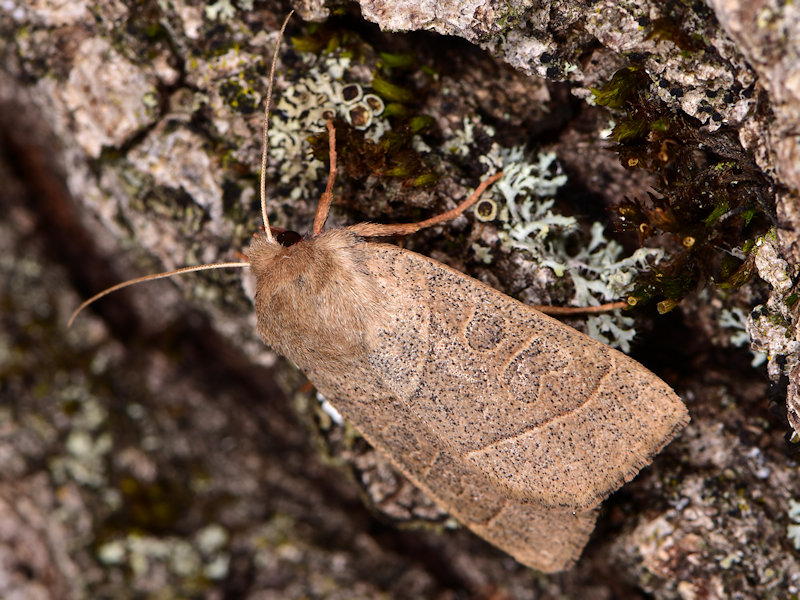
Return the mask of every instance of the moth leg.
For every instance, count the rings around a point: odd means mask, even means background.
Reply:
[[[552,316],[567,316],[583,314],[596,314],[610,312],[614,310],[630,308],[631,305],[625,301],[618,301],[601,304],[596,306],[574,307],[539,305],[532,305],[532,307],[539,311]]]
[[[336,160],[335,133],[335,129],[330,119],[325,122],[329,136],[329,145],[330,167],[328,179],[325,191],[319,200],[313,224],[313,235],[316,236],[321,232],[326,222],[333,199],[332,192],[337,173]]]
[[[484,180],[469,197],[456,207],[437,216],[415,223],[393,224],[361,223],[345,228],[363,237],[382,237],[398,235],[407,235],[415,232],[456,218],[477,201],[487,188],[504,174],[499,172]]]

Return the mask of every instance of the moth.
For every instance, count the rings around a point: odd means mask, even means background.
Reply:
[[[592,531],[599,502],[638,473],[689,421],[685,406],[668,385],[634,360],[464,274],[424,256],[372,239],[409,233],[454,219],[472,205],[501,174],[489,177],[458,207],[420,223],[391,225],[364,223],[325,231],[336,173],[335,131],[329,121],[330,174],[309,235],[273,234],[267,217],[265,182],[268,116],[278,48],[276,44],[266,101],[261,176],[261,196],[264,231],[253,237],[245,261],[190,267],[121,283],[84,302],[72,316],[99,297],[130,284],[208,268],[249,267],[257,280],[254,300],[259,335],[269,347],[293,361],[317,388],[362,435],[409,479],[469,529],[531,568],[546,572],[565,570],[576,560]]]

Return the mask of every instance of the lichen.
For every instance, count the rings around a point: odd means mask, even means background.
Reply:
[[[618,299],[633,289],[637,275],[664,256],[660,249],[641,248],[628,257],[622,257],[622,245],[605,237],[603,223],[591,223],[589,239],[575,247],[574,241],[579,231],[578,220],[555,211],[553,198],[567,179],[558,166],[554,153],[542,153],[531,160],[522,148],[502,148],[495,144],[482,160],[493,168],[503,170],[504,175],[493,187],[491,194],[500,207],[497,213],[498,236],[504,248],[521,250],[527,253],[532,263],[550,268],[558,277],[569,280],[574,290],[569,304],[573,306],[595,306]],[[611,314],[593,315],[587,319],[587,332],[598,340],[628,352],[634,335],[634,319],[618,310]],[[479,260],[485,263],[490,256],[486,248],[475,244],[473,248]],[[463,129],[469,137],[471,129],[468,121]]]
[[[748,321],[750,317],[739,307],[723,308],[720,313],[719,324],[721,328],[729,330],[729,340],[731,344],[737,347],[746,347],[751,350],[753,357],[751,364],[753,367],[757,367],[764,363],[767,358],[767,354],[762,351],[751,347],[751,337],[748,331]]]
[[[208,19],[212,21],[218,20],[221,21],[226,21],[232,19],[236,14],[236,8],[231,4],[231,0],[217,0],[216,2],[205,5],[205,14]]]
[[[775,232],[773,230],[755,240],[752,251],[754,265],[760,277],[769,284],[771,289],[767,301],[754,307],[747,319],[746,329],[751,339],[752,348],[763,353],[767,359],[767,371],[772,381],[777,381],[784,375],[788,375],[797,366],[800,343],[796,338],[797,318],[794,305],[797,301],[798,288],[789,265],[778,253]],[[790,422],[796,430],[796,423],[790,418]]]
[[[318,195],[318,183],[327,175],[325,164],[313,156],[309,137],[324,133],[326,119],[338,117],[344,122],[352,124],[370,140],[375,141],[388,129],[386,121],[375,118],[382,114],[384,106],[380,99],[371,94],[365,95],[363,89],[367,82],[346,81],[345,77],[352,77],[352,57],[331,55],[320,57],[304,52],[302,59],[305,66],[303,78],[291,83],[281,94],[272,117],[269,138],[272,164],[280,165],[279,185],[290,190],[291,200],[311,200]]]
[[[98,559],[105,565],[123,567],[130,571],[134,577],[145,577],[156,568],[165,568],[180,581],[179,585],[187,591],[204,587],[204,580],[218,581],[227,577],[231,555],[227,552],[228,534],[223,527],[212,523],[196,533],[193,540],[172,536],[157,537],[139,533],[131,533],[121,538],[106,541],[97,548],[96,553]]]
[[[788,516],[791,522],[787,527],[787,535],[794,545],[795,549],[800,550],[800,502],[790,499],[789,502],[789,507]]]

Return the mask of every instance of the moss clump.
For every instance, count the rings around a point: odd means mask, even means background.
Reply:
[[[291,44],[295,51],[316,54],[330,54],[336,52],[355,57],[360,57],[363,50],[363,42],[356,32],[347,26],[346,19],[333,18],[323,23],[309,23],[303,34],[291,37]]]
[[[597,103],[623,111],[611,135],[621,163],[626,169],[645,169],[656,175],[656,192],[644,198],[626,198],[614,208],[616,225],[619,230],[636,232],[642,244],[653,237],[667,234],[667,242],[662,238],[659,243],[668,249],[668,258],[644,275],[634,291],[632,301],[637,302],[658,298],[672,300],[663,306],[672,306],[686,294],[704,283],[713,283],[725,288],[738,287],[750,280],[755,271],[754,264],[748,253],[755,239],[766,232],[772,220],[772,191],[767,180],[740,146],[734,130],[724,128],[711,132],[703,129],[699,121],[672,109],[649,92],[649,81],[638,67],[630,67],[617,72],[607,84],[594,92]]]
[[[333,124],[336,130],[339,171],[348,178],[363,181],[371,177],[400,179],[404,186],[421,187],[433,185],[438,179],[431,167],[423,160],[423,156],[413,148],[412,142],[416,132],[406,123],[399,123],[390,130],[385,131],[377,142],[371,140],[362,132],[339,119],[335,119]],[[326,161],[329,159],[328,148],[328,133],[324,133],[309,138],[315,159]]]
[[[393,179],[405,186],[420,188],[434,185],[438,178],[432,166],[427,162],[424,151],[414,144],[416,136],[430,136],[436,131],[434,118],[419,112],[419,99],[425,96],[425,85],[433,76],[421,67],[413,54],[384,51],[359,38],[356,33],[347,30],[345,20],[332,19],[322,26],[310,26],[305,35],[292,38],[294,49],[302,52],[346,54],[360,62],[373,65],[372,80],[364,89],[365,94],[372,94],[374,99],[383,102],[380,113],[373,111],[374,119],[384,122],[370,132],[366,127],[358,127],[354,119],[334,119],[337,136],[338,165],[342,176],[362,181],[370,177]],[[328,161],[328,136],[326,131],[309,138],[315,158]]]
[[[600,88],[591,88],[596,103],[611,109],[624,109],[648,83],[647,77],[642,68],[631,66],[616,71],[610,81]]]

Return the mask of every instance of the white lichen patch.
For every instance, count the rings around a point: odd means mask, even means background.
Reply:
[[[69,409],[58,416],[68,422],[69,431],[64,444],[65,452],[54,456],[50,460],[49,467],[55,481],[62,482],[75,481],[83,485],[94,487],[101,487],[107,483],[107,458],[113,447],[113,439],[110,433],[104,430],[108,414],[106,408],[93,397],[87,397],[80,386],[65,385],[61,390],[59,400],[62,406],[69,406]]]
[[[107,478],[105,465],[107,457],[113,447],[111,435],[107,433],[95,435],[85,430],[76,429],[70,432],[65,444],[67,453],[55,457],[51,460],[50,467],[54,480],[62,482],[74,481],[87,486],[100,487],[106,484]]]
[[[223,549],[227,544],[229,540],[229,535],[226,529],[219,525],[211,523],[205,527],[196,534],[196,538],[198,547],[203,554],[210,555],[216,553]]]
[[[530,257],[532,268],[549,267],[557,277],[567,277],[572,281],[574,292],[569,304],[573,306],[594,306],[617,300],[631,290],[637,274],[662,257],[663,250],[643,248],[626,257],[622,257],[623,248],[618,243],[605,237],[603,223],[596,222],[591,225],[589,241],[575,251],[570,243],[578,228],[577,219],[554,211],[554,196],[567,179],[558,166],[554,153],[541,153],[531,161],[522,148],[501,148],[496,145],[481,160],[495,170],[503,170],[504,175],[492,188],[490,193],[500,207],[495,220],[499,227],[497,234],[504,248],[522,250]],[[586,320],[589,334],[602,342],[627,351],[634,336],[634,319],[617,312],[591,316]],[[486,263],[490,255],[486,249],[475,252],[480,260]],[[466,122],[465,131],[470,131]]]
[[[380,117],[384,109],[383,101],[374,94],[368,92],[368,81],[349,81],[360,71],[352,68],[350,57],[332,56],[318,57],[305,53],[302,58],[306,64],[303,77],[282,90],[273,112],[269,134],[270,150],[270,165],[280,165],[279,174],[280,182],[291,189],[291,200],[316,198],[319,194],[318,185],[327,176],[327,167],[312,156],[308,137],[324,132],[326,119],[337,116],[365,133],[367,140],[376,141],[390,128],[388,122]]]
[[[721,328],[729,330],[729,340],[735,347],[743,347],[747,346],[751,351],[753,358],[751,364],[754,367],[758,367],[766,361],[767,357],[766,353],[751,347],[751,338],[748,332],[747,327],[749,317],[741,308],[735,307],[731,309],[723,308],[720,314],[719,324]]]
[[[118,540],[114,540],[100,546],[97,550],[97,556],[102,564],[111,565],[117,565],[122,564],[126,556],[126,548],[124,543]]]
[[[766,304],[755,307],[748,318],[746,328],[751,340],[751,347],[755,350],[765,353],[768,361],[767,369],[771,379],[776,380],[782,372],[789,373],[797,363],[800,352],[800,344],[795,333],[796,323],[789,300],[789,295],[793,287],[792,276],[788,263],[779,256],[774,231],[757,240],[756,247],[755,264],[760,277],[770,285],[772,289]]]
[[[217,0],[217,1],[206,5],[204,10],[206,17],[210,20],[226,21],[232,19],[236,14],[236,9],[231,2],[231,0]]]
[[[157,537],[146,535],[130,534],[123,538],[111,540],[98,548],[97,553],[98,559],[105,564],[125,567],[138,577],[154,575],[155,570],[165,569],[172,575],[191,581],[201,577],[219,580],[227,576],[231,556],[224,550],[228,540],[228,533],[220,525],[212,524],[198,532],[198,544],[176,537]],[[215,539],[208,544],[203,545],[202,539],[210,536]]]
[[[459,156],[464,157],[468,155],[471,147],[475,141],[474,135],[475,125],[480,122],[476,116],[463,118],[463,128],[454,131],[445,146],[446,150],[450,153]],[[487,132],[493,133],[493,128],[487,127]]]

